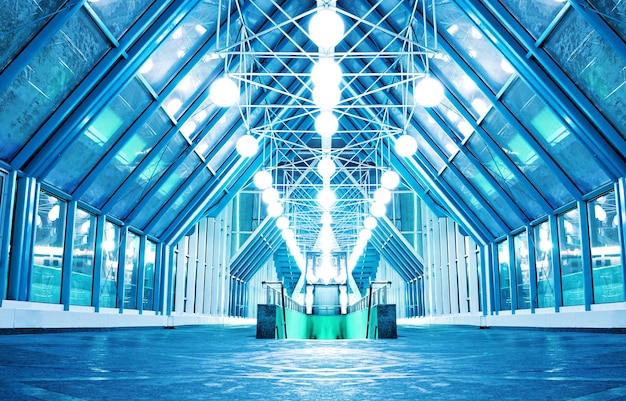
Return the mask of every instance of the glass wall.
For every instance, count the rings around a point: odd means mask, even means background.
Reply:
[[[619,239],[619,217],[617,212],[615,192],[612,191],[588,203],[589,228],[591,245],[593,293],[594,303],[624,302],[624,281],[623,268],[621,262],[621,249]]]
[[[104,307],[115,308],[117,297],[117,281],[119,266],[120,234],[120,228],[114,224],[107,221],[105,224],[104,237],[102,245],[103,249],[103,259],[101,271],[100,307]]]
[[[74,225],[74,239],[73,244],[70,301],[71,304],[88,306],[92,304],[92,291],[94,262],[96,216],[77,208]]]
[[[574,209],[559,216],[558,221],[559,248],[561,272],[561,278],[563,306],[580,305],[584,304],[583,265],[581,247],[579,213],[577,209]]]
[[[139,265],[140,237],[132,232],[128,232],[127,236],[124,272],[124,309],[137,309],[137,288]]]
[[[546,221],[534,227],[533,232],[533,236],[535,256],[535,262],[537,289],[537,306],[540,308],[555,307],[554,286],[554,279],[552,257],[552,242],[549,227],[549,222]]]
[[[149,240],[147,240],[145,250],[145,270],[144,275],[143,298],[143,310],[154,310],[154,295],[155,275],[156,253],[156,244]]]
[[[497,244],[497,255],[499,270],[499,282],[500,310],[511,310],[511,290],[509,248],[508,239]]]
[[[528,241],[526,231],[515,236],[514,237],[514,251],[517,294],[517,309],[530,309],[530,267],[528,257]]]
[[[35,302],[60,303],[62,278],[63,252],[67,211],[66,203],[54,196],[44,191],[40,191],[36,219],[34,250],[34,255],[29,293],[29,300]]]

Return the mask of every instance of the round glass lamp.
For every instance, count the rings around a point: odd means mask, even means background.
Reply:
[[[336,166],[333,160],[329,157],[323,157],[320,161],[317,166],[317,170],[320,175],[324,178],[331,178],[332,176],[336,171]]]
[[[374,198],[376,202],[385,205],[391,201],[391,194],[389,190],[386,188],[382,187],[377,189],[374,193]]]
[[[325,188],[318,192],[317,200],[320,205],[321,206],[325,209],[330,209],[335,202],[336,200],[335,192],[328,188]]]
[[[336,133],[338,129],[338,121],[332,112],[328,111],[322,111],[315,120],[315,128],[318,133],[323,137],[329,137]]]
[[[262,192],[262,201],[267,204],[270,204],[278,202],[280,195],[278,191],[274,188],[273,187],[269,187]]]
[[[371,230],[375,229],[377,225],[377,219],[371,216],[369,216],[365,218],[364,223],[364,227],[370,230]]]
[[[331,58],[325,58],[319,60],[313,67],[311,73],[311,79],[315,86],[339,86],[342,78],[342,71],[338,63]]]
[[[269,172],[265,170],[262,170],[257,172],[254,176],[253,181],[257,189],[263,190],[269,188],[272,184],[273,180],[272,176]]]
[[[396,139],[395,145],[395,149],[398,154],[402,157],[409,157],[415,154],[417,150],[417,141],[411,135],[404,134]]]
[[[374,202],[370,207],[370,213],[375,217],[383,217],[386,213],[386,209],[385,205],[380,203]]]
[[[332,217],[330,213],[328,212],[324,212],[322,215],[320,220],[322,224],[326,225],[330,225],[332,222]]]
[[[427,76],[420,80],[416,85],[414,91],[414,97],[416,102],[420,105],[426,107],[433,107],[441,103],[444,97],[444,89],[441,83],[435,79]]]
[[[242,136],[237,140],[236,147],[237,152],[243,157],[250,157],[254,155],[258,150],[259,145],[257,139],[251,135],[247,134]]]
[[[236,83],[232,80],[226,77],[222,77],[214,81],[211,85],[210,89],[209,96],[213,103],[221,107],[228,107],[234,105],[237,101],[239,97],[239,89]]]
[[[283,230],[288,228],[290,224],[289,219],[284,216],[280,216],[276,221],[276,225],[278,229]]]
[[[309,33],[313,41],[318,47],[325,48],[333,48],[342,40],[344,33],[344,24],[342,19],[333,9],[323,8],[317,11],[315,15],[311,19],[309,25]]]
[[[272,203],[267,206],[267,212],[270,217],[277,217],[283,214],[283,206],[278,202],[274,202],[276,203]]]
[[[312,95],[314,104],[319,108],[323,110],[328,110],[332,109],[337,106],[341,98],[341,93],[339,87],[331,85],[316,85],[314,89]]]
[[[381,186],[390,190],[397,188],[400,182],[400,179],[399,174],[392,170],[386,170],[381,176]]]

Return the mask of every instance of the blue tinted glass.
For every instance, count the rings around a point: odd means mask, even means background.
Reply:
[[[499,0],[506,8],[535,39],[539,38],[564,6],[567,1],[549,0]]]
[[[126,0],[122,1],[108,0],[102,1],[91,1],[89,4],[115,37],[119,39],[122,35],[139,17],[154,0]]]

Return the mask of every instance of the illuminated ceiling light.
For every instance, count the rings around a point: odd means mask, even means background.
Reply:
[[[253,180],[254,184],[258,189],[263,190],[269,188],[272,184],[273,180],[272,176],[268,171],[264,170],[261,170],[256,173],[255,174]]]
[[[510,74],[514,73],[515,71],[514,67],[513,67],[509,61],[503,58],[500,64],[502,70]]]
[[[196,32],[201,35],[204,35],[207,31],[207,29],[203,26],[201,24],[197,24],[195,27]]]
[[[446,31],[451,35],[453,35],[458,32],[459,28],[460,27],[456,24],[452,24]]]
[[[278,229],[283,230],[287,229],[288,228],[290,224],[289,219],[284,216],[280,216],[276,221],[276,225]]]
[[[179,39],[181,38],[183,33],[183,29],[180,27],[173,32],[172,37],[174,39]]]
[[[203,109],[199,111],[194,115],[194,119],[198,122],[202,122],[206,119],[207,115],[207,113],[205,109]]]
[[[285,241],[290,241],[290,240],[295,238],[295,234],[294,233],[291,229],[288,228],[281,231],[283,232],[281,233],[282,237]]]
[[[369,216],[365,218],[364,223],[364,227],[370,230],[371,230],[375,229],[377,225],[377,219],[371,216]]]
[[[338,63],[331,58],[325,58],[319,60],[313,67],[311,73],[311,79],[315,86],[321,86],[325,85],[330,86],[339,86],[342,78],[342,71]]]
[[[309,33],[313,41],[318,47],[327,49],[335,47],[342,39],[344,34],[344,24],[342,18],[333,10],[326,8],[319,9],[311,19],[309,25]]]
[[[416,102],[423,107],[433,107],[441,103],[444,97],[444,89],[442,84],[437,79],[427,76],[426,76],[417,83],[414,90],[414,97]]]
[[[370,240],[368,239],[371,239],[372,233],[371,229],[365,228],[359,232],[359,240],[362,241],[366,242]]]
[[[220,107],[228,107],[234,105],[237,101],[239,97],[239,89],[236,83],[228,77],[222,77],[213,82],[210,87],[209,97],[214,104]]]
[[[145,74],[151,71],[154,65],[152,59],[148,59],[141,67],[139,71],[141,74]]]
[[[277,203],[280,198],[280,194],[275,188],[271,187],[266,189],[262,192],[262,201],[267,204]]]
[[[182,101],[178,98],[174,98],[169,101],[165,107],[165,109],[169,114],[173,116],[174,115],[179,111],[182,106]]]
[[[484,100],[479,98],[475,98],[471,103],[472,107],[482,116],[485,115],[489,108],[487,104]]]
[[[390,190],[397,188],[400,182],[400,177],[398,173],[392,170],[386,170],[381,176],[381,186]]]
[[[411,135],[404,134],[397,138],[395,145],[395,149],[396,153],[402,157],[409,157],[415,154],[417,150],[417,141]]]
[[[384,205],[388,204],[391,200],[392,196],[390,191],[386,188],[382,187],[377,189],[374,193],[374,198],[376,202],[381,204]]]
[[[375,217],[383,217],[386,213],[386,209],[385,205],[380,203],[374,202],[370,207],[370,213]]]
[[[482,34],[476,27],[472,27],[471,30],[471,36],[475,39],[481,39],[483,35]]]
[[[336,201],[336,197],[334,191],[328,188],[325,188],[318,192],[317,200],[320,205],[321,206],[325,209],[330,209]]]
[[[336,133],[338,128],[338,120],[331,111],[322,111],[315,120],[315,127],[317,132],[323,137],[329,137]]]
[[[314,104],[319,108],[323,110],[328,110],[332,109],[337,106],[339,102],[341,97],[341,93],[339,87],[330,85],[318,85],[313,89],[313,93],[312,95]]]
[[[317,166],[317,170],[321,177],[325,178],[330,179],[336,171],[336,166],[333,160],[329,157],[323,157],[319,162]]]
[[[243,157],[250,157],[256,154],[259,145],[257,139],[251,135],[247,134],[242,136],[237,140],[236,147],[237,152]]]
[[[462,133],[464,137],[466,137],[470,135],[473,131],[474,130],[471,124],[464,120],[457,125],[458,128],[460,133]]]
[[[278,202],[274,202],[276,203],[272,203],[267,206],[267,212],[270,217],[278,217],[282,214],[284,209],[283,208],[282,204]]]
[[[320,220],[323,225],[330,225],[332,222],[332,217],[330,213],[328,212],[324,212],[322,215]]]
[[[189,120],[184,123],[180,129],[181,134],[187,138],[188,139],[189,139],[197,127],[196,123],[191,120]]]

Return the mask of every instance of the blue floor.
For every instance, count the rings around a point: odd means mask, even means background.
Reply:
[[[620,334],[439,326],[423,327],[398,327],[398,340],[256,340],[254,326],[202,326],[171,329],[129,329],[125,330],[36,334],[0,335],[0,400],[371,400],[626,400],[626,334]]]

